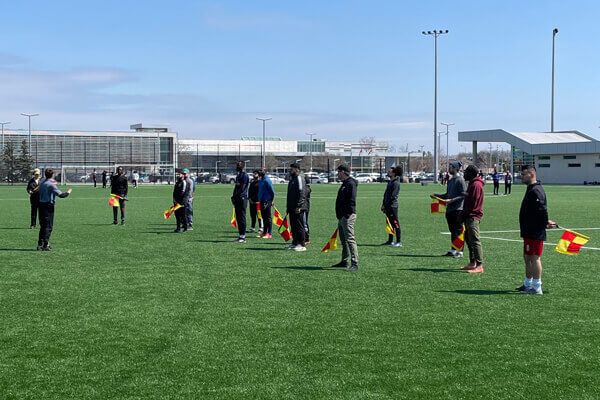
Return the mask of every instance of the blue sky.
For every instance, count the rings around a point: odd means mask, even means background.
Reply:
[[[268,134],[290,138],[302,138],[307,131],[332,140],[371,136],[415,149],[421,144],[432,149],[433,75],[433,38],[421,35],[421,30],[450,29],[450,33],[439,38],[439,121],[456,123],[452,131],[495,128],[519,131],[549,130],[552,28],[557,27],[555,129],[577,129],[599,138],[600,31],[596,25],[600,9],[599,2],[529,1],[441,1],[417,2],[387,1],[318,1],[292,2],[270,1],[108,1],[99,2],[63,1],[2,2],[0,6],[0,120],[11,121],[14,128],[26,128],[26,120],[19,112],[39,112],[33,126],[42,129],[124,130],[132,123],[167,123],[183,137],[228,138],[261,134],[261,125],[254,117],[269,116]],[[460,149],[453,134],[451,152]]]

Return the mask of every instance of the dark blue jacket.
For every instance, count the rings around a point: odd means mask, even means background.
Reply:
[[[258,199],[260,202],[269,201],[273,201],[275,194],[274,189],[271,181],[267,174],[260,179],[258,183]]]

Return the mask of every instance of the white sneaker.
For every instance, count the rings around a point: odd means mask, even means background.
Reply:
[[[306,247],[299,245],[298,245],[293,248],[294,251],[306,251]]]
[[[454,253],[453,257],[456,258],[463,258],[463,253],[462,251],[458,251]]]
[[[534,287],[530,287],[521,292],[523,294],[530,294],[543,295],[543,292],[541,287],[537,289],[534,288]]]

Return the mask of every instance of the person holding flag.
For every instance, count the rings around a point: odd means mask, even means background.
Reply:
[[[40,251],[51,251],[53,250],[49,243],[49,241],[53,228],[56,195],[61,198],[66,198],[72,191],[72,189],[68,189],[67,193],[60,192],[54,179],[54,172],[52,168],[45,169],[45,180],[40,183],[39,188],[39,211],[40,229],[37,250]]]
[[[272,218],[271,211],[275,194],[272,183],[264,168],[259,168],[258,173],[260,179],[258,185],[258,198],[260,205],[260,210],[263,221],[263,234],[260,236],[265,239],[269,239],[272,238]]]
[[[484,198],[484,189],[483,191],[484,182],[482,178],[478,176],[479,170],[475,165],[469,165],[465,170],[464,177],[469,183],[464,201],[463,208],[460,215],[460,222],[465,224],[465,237],[469,251],[470,260],[469,264],[460,269],[466,270],[470,273],[480,273],[485,272],[482,265],[483,259],[482,247],[479,235],[479,228],[483,213],[482,209]]]
[[[451,236],[451,244],[455,243],[455,240],[460,236],[463,231],[463,225],[460,219],[460,215],[463,208],[464,199],[466,195],[467,187],[465,180],[459,173],[462,166],[462,161],[453,161],[450,165],[449,169],[451,177],[447,184],[447,191],[443,194],[433,194],[429,196],[433,199],[442,199],[446,206],[446,210],[445,214],[448,226]],[[462,245],[459,250],[451,246],[451,250],[444,254],[444,256],[458,258],[463,258]]]
[[[297,251],[305,251],[305,233],[303,213],[306,209],[306,186],[304,182],[304,178],[300,173],[300,166],[293,162],[290,166],[290,180],[288,184],[286,207],[290,220],[292,235],[292,244],[286,247],[286,249]]]
[[[27,188],[27,192],[30,196],[30,205],[31,209],[30,222],[30,229],[34,229],[36,226],[36,222],[38,213],[39,203],[39,192],[40,174],[40,170],[36,168],[33,176],[28,183]]]
[[[248,203],[248,188],[249,178],[246,172],[244,171],[245,165],[243,161],[238,161],[236,165],[237,174],[233,193],[231,200],[235,210],[235,218],[239,236],[235,241],[239,243],[245,243],[246,223],[246,211]]]
[[[332,265],[333,268],[342,268],[346,267],[348,271],[358,271],[358,250],[354,234],[354,227],[356,220],[356,208],[357,182],[350,174],[350,169],[343,164],[337,167],[338,173],[338,178],[342,183],[337,195],[335,209],[338,220],[338,231],[342,248],[342,260],[337,264]],[[347,266],[350,259],[351,265]]]
[[[128,183],[127,179],[123,173],[123,168],[119,166],[117,169],[117,175],[111,179],[111,196],[120,200],[113,207],[113,225],[117,225],[118,210],[120,207],[121,215],[121,225],[125,225],[125,202],[127,197],[128,189]]]
[[[521,169],[521,180],[527,187],[521,206],[519,215],[520,233],[524,241],[525,280],[523,285],[516,289],[524,294],[543,294],[542,287],[542,268],[541,257],[547,228],[557,227],[556,223],[548,219],[547,201],[545,192],[541,184],[537,179],[537,173],[534,165],[524,165]]]
[[[401,230],[398,218],[398,197],[400,189],[400,178],[403,173],[401,165],[389,168],[387,175],[390,179],[385,190],[381,210],[385,215],[391,226],[392,230],[388,234],[388,240],[381,245],[387,245],[393,247],[402,247],[401,238]],[[394,231],[396,236],[396,243],[393,242],[394,238]]]
[[[181,232],[186,233],[188,229],[188,224],[186,214],[187,205],[191,196],[191,188],[189,183],[183,170],[177,170],[177,177],[173,191],[173,202],[174,206],[181,205],[181,207],[175,209],[175,213],[177,226],[173,233],[177,233]]]

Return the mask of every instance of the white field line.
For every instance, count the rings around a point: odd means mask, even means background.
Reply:
[[[496,231],[481,231],[479,232],[483,234],[494,233],[520,233],[520,230],[498,230]],[[600,227],[589,227],[587,228],[568,228],[571,230],[578,231],[583,230],[581,231],[590,230],[600,230]],[[560,231],[561,231],[560,227],[559,229],[548,229],[547,232]],[[451,233],[449,232],[440,232],[440,234],[448,235]]]

